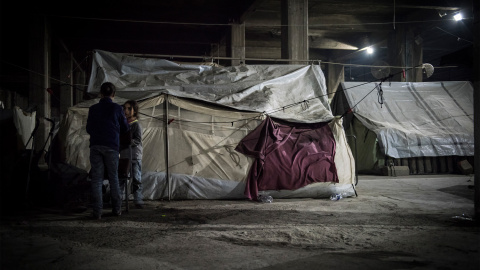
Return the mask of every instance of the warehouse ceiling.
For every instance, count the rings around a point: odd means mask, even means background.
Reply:
[[[78,65],[86,65],[83,60],[95,49],[142,55],[153,55],[178,61],[215,61],[220,64],[229,65],[227,60],[210,59],[218,55],[218,49],[224,45],[232,23],[245,23],[246,64],[262,64],[275,63],[272,59],[281,59],[281,0],[182,0],[172,1],[142,0],[121,0],[95,1],[80,1],[45,3],[26,3],[18,1],[1,1],[1,26],[2,88],[14,87],[15,83],[24,79],[21,70],[28,69],[29,42],[31,38],[29,20],[37,15],[45,15],[51,28],[52,47],[59,51],[64,50],[74,53]],[[379,60],[388,61],[388,35],[400,27],[407,27],[415,32],[415,40],[423,43],[423,61],[434,65],[465,66],[471,65],[473,41],[472,27],[473,23],[472,5],[474,0],[366,0],[362,1],[346,0],[308,0],[308,16],[309,54],[310,60],[332,61],[337,63],[370,65]],[[431,79],[449,80],[467,80],[469,75],[456,69],[448,69],[448,75],[439,71]],[[345,66],[346,80],[367,80],[368,69]],[[367,57],[364,48],[371,45],[376,51]],[[452,20],[456,13],[463,13],[464,19],[460,21]]]

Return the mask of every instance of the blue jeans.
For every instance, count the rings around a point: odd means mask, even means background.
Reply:
[[[143,200],[143,196],[142,175],[141,176],[142,168],[142,160],[132,160],[132,191],[134,198],[134,203],[137,204],[144,204]],[[121,192],[124,192],[124,187],[126,180],[127,179],[120,179],[120,186]]]
[[[105,169],[106,171],[109,182],[112,202],[112,212],[119,213],[121,210],[122,201],[120,195],[118,174],[119,152],[105,146],[95,145],[90,147],[91,180],[92,195],[93,203],[93,215],[98,216],[102,215],[103,205],[103,198],[102,191],[103,181],[105,177]]]
[[[132,183],[132,191],[134,195],[134,203],[137,204],[143,204],[143,197],[142,190],[143,192],[142,179],[141,171],[142,169],[142,161],[140,160],[133,160],[132,163],[132,172],[133,170],[132,176],[133,174]]]

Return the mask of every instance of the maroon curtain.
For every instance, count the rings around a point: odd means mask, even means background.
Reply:
[[[276,123],[268,116],[257,128],[246,136],[237,146],[235,150],[248,156],[255,158],[249,173],[245,190],[245,195],[250,199],[257,199],[259,190],[294,190],[315,182],[333,182],[338,183],[338,178],[334,160],[336,144],[331,130],[327,123],[302,124],[292,123],[287,125]]]

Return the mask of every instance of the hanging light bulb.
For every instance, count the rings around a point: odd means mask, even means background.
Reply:
[[[367,47],[366,51],[367,51],[368,54],[372,54],[374,51],[372,47]]]
[[[459,21],[463,19],[463,17],[461,13],[457,13],[453,18],[456,20],[454,21]]]

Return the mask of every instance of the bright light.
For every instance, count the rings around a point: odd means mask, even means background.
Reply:
[[[454,21],[459,21],[463,19],[463,17],[461,13],[459,13],[455,15],[454,16],[453,18],[456,20]]]
[[[367,47],[367,49],[366,49],[368,54],[372,54],[374,51],[372,47]]]

